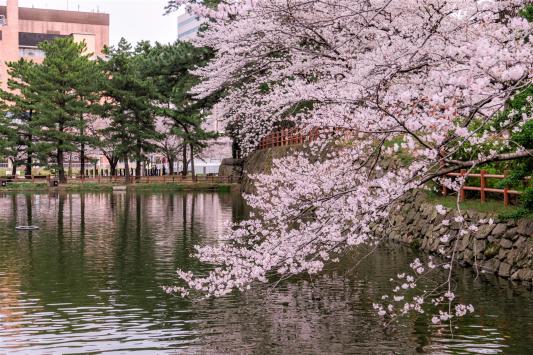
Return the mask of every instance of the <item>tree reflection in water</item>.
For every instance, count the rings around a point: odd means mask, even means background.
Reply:
[[[188,353],[285,353],[289,354],[330,353],[411,353],[422,350],[431,353],[485,352],[526,353],[532,343],[533,302],[527,290],[510,288],[506,282],[483,276],[475,281],[468,269],[460,270],[458,287],[462,289],[467,301],[475,300],[478,311],[475,317],[464,318],[452,339],[448,329],[434,326],[422,315],[404,320],[388,333],[384,332],[371,308],[371,302],[390,289],[389,278],[399,272],[397,265],[406,265],[413,253],[396,247],[381,249],[352,271],[353,266],[349,260],[313,280],[301,278],[288,281],[273,290],[259,288],[242,295],[236,294],[217,300],[192,302],[165,295],[160,286],[173,284],[177,267],[201,271],[207,267],[188,257],[197,243],[215,243],[224,230],[226,222],[239,219],[246,211],[239,195],[208,193],[123,193],[0,195],[0,353],[13,352],[15,348],[24,353],[31,351],[60,353],[69,351],[84,352],[108,350],[141,350],[165,352],[175,350]],[[37,224],[41,229],[33,232],[14,232],[17,224]]]

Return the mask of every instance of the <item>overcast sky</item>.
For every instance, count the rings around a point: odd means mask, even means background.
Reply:
[[[164,8],[168,1],[166,0],[48,0],[19,0],[19,6],[65,10],[67,9],[77,11],[77,10],[90,12],[95,11],[105,12],[110,14],[110,44],[116,44],[121,37],[125,37],[128,41],[135,43],[141,40],[149,40],[153,42],[157,41],[165,43],[176,41],[177,35],[177,14],[175,13],[163,17]],[[6,0],[0,0],[0,4],[5,5]]]

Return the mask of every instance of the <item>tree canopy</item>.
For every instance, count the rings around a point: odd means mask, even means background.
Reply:
[[[512,104],[511,99],[531,85],[532,64],[531,24],[521,16],[526,1],[431,0],[422,2],[372,0],[368,1],[285,1],[269,0],[224,2],[217,6],[207,7],[193,1],[179,0],[176,5],[186,5],[190,11],[211,20],[207,29],[192,43],[215,50],[215,57],[208,65],[194,71],[203,81],[192,89],[200,99],[223,89],[226,95],[213,107],[212,115],[238,126],[244,152],[253,152],[264,135],[287,123],[304,129],[317,128],[322,132],[320,140],[312,143],[307,149],[274,161],[271,173],[256,176],[257,193],[247,199],[256,216],[237,225],[225,237],[228,243],[198,248],[199,260],[216,265],[208,274],[198,276],[181,269],[179,274],[186,287],[169,288],[185,295],[195,291],[208,296],[224,295],[235,289],[244,290],[253,284],[285,279],[299,273],[315,274],[351,248],[377,242],[369,226],[384,224],[395,201],[414,189],[427,188],[429,182],[437,182],[457,191],[465,181],[448,179],[447,173],[495,162],[523,159],[533,154],[529,146],[510,140],[508,134],[522,131],[531,117],[529,113],[516,115],[516,119],[496,125],[502,113]],[[449,279],[432,298],[437,305],[446,304],[436,314],[436,323],[464,315],[473,308],[454,303]],[[393,317],[411,310],[420,311],[421,297],[403,304],[376,305],[379,315]],[[459,207],[454,221],[460,224],[461,235],[472,233],[480,226],[464,224]],[[411,278],[417,278],[434,268],[413,261]],[[479,146],[490,142],[492,147],[487,151],[477,149],[465,150],[468,145]],[[397,161],[400,151],[410,159]]]
[[[72,37],[63,37],[39,45],[46,56],[41,64],[24,59],[9,64],[9,75],[8,90],[0,91],[0,102],[3,106],[0,124],[0,134],[5,138],[2,143],[1,154],[13,160],[13,171],[23,162],[26,166],[26,174],[30,176],[33,165],[46,166],[56,171],[62,183],[66,181],[65,154],[78,154],[80,159],[80,174],[84,175],[88,149],[101,151],[108,158],[112,175],[116,174],[119,161],[123,161],[125,166],[124,172],[129,174],[128,162],[133,159],[136,163],[136,177],[141,176],[148,154],[157,152],[164,155],[171,166],[171,174],[178,152],[182,154],[183,173],[187,175],[187,165],[205,147],[207,140],[217,136],[204,130],[205,118],[217,95],[197,100],[188,92],[199,80],[188,71],[204,64],[212,57],[212,52],[206,49],[196,48],[186,42],[166,45],[141,42],[134,46],[123,39],[115,47],[105,48],[104,56],[95,61],[90,59],[93,53],[86,53],[85,43],[75,43]],[[173,148],[158,143],[163,141],[173,142]],[[165,129],[161,132],[162,125],[157,125],[160,120],[165,120]]]

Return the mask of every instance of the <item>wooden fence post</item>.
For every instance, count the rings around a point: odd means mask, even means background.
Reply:
[[[288,130],[287,137],[287,145],[292,145],[292,136],[293,128],[289,128]]]
[[[508,185],[506,184],[504,188],[504,193],[503,191],[504,197],[504,206],[508,208],[509,202]],[[508,175],[508,170],[504,171],[504,177],[505,179]]]
[[[485,191],[486,185],[486,178],[485,176],[486,172],[485,170],[481,170],[480,173],[480,193],[481,203],[485,203],[486,199]]]
[[[466,184],[466,180],[467,176],[465,175],[466,171],[465,169],[461,169],[460,173],[463,180],[462,185],[461,183],[460,194],[460,200],[462,203],[465,199],[465,194],[464,185]]]

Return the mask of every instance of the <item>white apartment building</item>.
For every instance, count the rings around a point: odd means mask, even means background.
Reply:
[[[195,37],[200,27],[203,22],[200,18],[194,15],[187,13],[178,16],[177,28],[178,32],[178,40],[182,41],[190,39]]]

